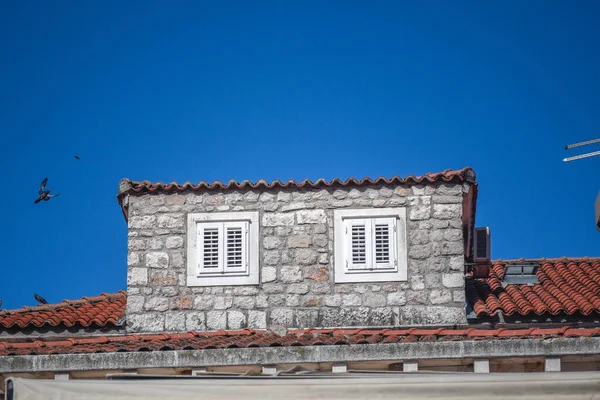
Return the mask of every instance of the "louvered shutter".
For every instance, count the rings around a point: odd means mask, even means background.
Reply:
[[[198,225],[198,244],[197,248],[198,252],[198,270],[199,274],[217,274],[223,271],[223,258],[222,260],[223,244],[222,237],[223,227],[223,223],[202,223]]]
[[[371,220],[372,225],[373,257],[373,268],[378,270],[391,269],[395,269],[397,264],[396,259],[396,220],[392,218],[379,218]]]
[[[369,219],[347,219],[345,222],[346,238],[346,272],[351,273],[366,272],[376,270],[388,270],[396,268],[395,223],[395,218],[373,218]]]
[[[223,227],[224,237],[224,274],[239,273],[246,273],[248,270],[247,243],[248,227],[248,222],[225,222]]]
[[[364,270],[368,268],[371,249],[371,244],[369,239],[371,227],[369,221],[364,219],[349,219],[346,223],[347,246],[346,251],[346,269],[350,272]]]

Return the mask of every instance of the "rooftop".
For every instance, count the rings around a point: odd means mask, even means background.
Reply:
[[[482,329],[421,329],[417,328],[405,329],[321,329],[291,330],[281,336],[271,331],[246,329],[234,331],[192,332],[173,334],[140,334],[78,338],[69,338],[58,340],[48,340],[0,342],[0,356],[23,355],[66,354],[163,351],[174,350],[195,350],[272,347],[339,345],[382,344],[424,342],[452,342],[459,341],[541,339],[578,337],[600,337],[600,328],[579,328],[563,327],[557,328],[499,329],[490,330]]]
[[[467,298],[477,317],[494,316],[501,312],[506,315],[519,315],[523,316],[564,314],[571,315],[583,315],[600,314],[600,258],[584,258],[574,259],[567,258],[531,260],[493,261],[489,278],[483,279],[466,279],[466,292]],[[502,279],[507,264],[523,262],[538,261],[540,266],[536,272],[540,284],[509,284],[503,285]]]
[[[79,325],[86,327],[93,326],[101,327],[110,324],[116,325],[125,315],[126,295],[125,290],[110,294],[105,293],[94,297],[86,297],[76,300],[65,300],[59,303],[42,305],[34,307],[25,307],[14,310],[6,310],[0,311],[0,326],[6,328],[24,328],[30,326],[41,327],[46,325],[55,327],[61,325],[68,327]]]

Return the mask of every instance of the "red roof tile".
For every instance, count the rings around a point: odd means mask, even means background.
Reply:
[[[505,266],[509,262],[500,260],[493,262],[490,271],[490,277],[483,279],[467,279],[466,284],[467,299],[478,317],[496,315],[499,310],[506,315],[519,315],[523,316],[540,315],[574,314],[587,315],[594,313],[600,313],[600,259],[587,258],[575,259],[562,258],[533,260],[539,262],[537,273],[539,283],[533,284],[509,284],[503,287],[502,282]]]
[[[513,330],[501,329],[490,330],[470,329],[361,329],[351,330],[313,329],[292,331],[281,337],[269,331],[248,329],[236,331],[194,332],[175,334],[158,334],[140,335],[136,334],[107,337],[71,338],[56,340],[18,341],[0,341],[0,356],[44,354],[66,354],[99,353],[176,350],[190,350],[293,346],[339,345],[447,341],[526,339],[541,339],[563,337],[585,337],[600,336],[600,328],[533,328]]]
[[[105,326],[109,324],[115,324],[125,315],[126,297],[126,291],[120,291],[112,294],[104,294],[94,297],[84,297],[79,300],[65,300],[60,303],[43,305],[34,307],[25,307],[15,310],[6,310],[0,311],[0,326],[7,328],[17,327],[22,328],[29,326],[40,327],[44,325],[57,326],[62,324],[69,328],[77,324],[87,327],[92,325],[99,326]]]
[[[430,172],[420,176],[409,175],[404,178],[396,176],[390,178],[380,177],[374,179],[366,177],[359,180],[353,177],[343,180],[339,178],[335,178],[329,181],[325,179],[319,179],[314,182],[308,179],[298,182],[294,180],[283,181],[277,180],[269,182],[263,179],[253,182],[246,180],[239,182],[235,180],[231,180],[226,183],[215,181],[211,183],[202,180],[196,184],[187,181],[183,183],[173,182],[168,183],[144,181],[134,181],[124,177],[120,183],[117,198],[126,221],[128,217],[127,207],[123,203],[123,197],[127,194],[150,193],[178,193],[186,191],[205,191],[229,189],[251,189],[314,188],[359,186],[401,184],[413,185],[422,183],[453,182],[465,182],[474,183],[475,189],[467,196],[467,200],[463,202],[465,224],[470,225],[474,222],[476,194],[476,174],[470,166],[457,170],[448,169],[444,171],[435,173]]]
[[[312,188],[342,186],[364,186],[376,184],[414,184],[440,182],[474,182],[476,177],[472,168],[466,167],[459,170],[448,169],[442,172],[434,173],[427,173],[421,176],[408,175],[404,178],[394,176],[390,178],[380,177],[373,179],[366,177],[359,180],[352,177],[345,180],[335,178],[331,180],[319,179],[314,182],[308,179],[298,182],[291,180],[284,182],[277,180],[270,182],[261,179],[255,182],[246,180],[241,182],[232,179],[226,183],[215,181],[211,183],[201,181],[195,184],[188,181],[181,184],[174,182],[167,183],[144,181],[135,181],[125,178],[121,180],[119,187],[119,196],[128,193],[148,192],[153,193],[175,193],[189,190],[193,191],[231,189],[262,189],[285,188]]]

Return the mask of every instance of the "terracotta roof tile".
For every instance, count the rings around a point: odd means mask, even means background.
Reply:
[[[390,178],[380,177],[374,179],[366,177],[359,180],[353,177],[343,180],[337,177],[331,180],[321,179],[314,181],[307,179],[298,182],[294,180],[283,181],[277,180],[269,182],[262,179],[255,182],[247,180],[240,182],[232,179],[226,183],[217,180],[211,183],[205,181],[201,181],[195,184],[188,181],[183,183],[173,182],[165,183],[161,182],[139,181],[123,178],[120,183],[117,197],[126,220],[128,218],[127,211],[123,204],[123,197],[127,194],[150,193],[178,193],[188,191],[200,191],[248,189],[268,189],[301,188],[305,189],[329,187],[354,187],[359,186],[401,184],[413,185],[423,183],[448,182],[466,182],[475,183],[476,175],[472,167],[467,167],[457,170],[449,169],[435,173],[430,172],[420,176],[410,175],[404,177],[394,176]],[[474,205],[470,212],[475,213]]]
[[[0,327],[8,328],[34,326],[38,328],[45,325],[54,326],[63,325],[67,327],[71,327],[77,324],[87,327],[92,325],[99,326],[105,326],[109,324],[114,324],[125,315],[126,297],[126,291],[120,291],[112,294],[104,294],[94,297],[85,297],[79,300],[65,300],[60,303],[43,305],[35,307],[24,307],[20,309],[0,311]]]
[[[500,311],[506,315],[519,315],[524,316],[549,314],[554,315],[563,313],[571,315],[575,314],[588,315],[595,313],[600,313],[600,259],[594,258],[586,258],[574,259],[552,259],[526,260],[539,262],[537,273],[539,283],[533,284],[508,284],[503,288],[502,281],[505,265],[510,262],[500,260],[493,262],[490,271],[490,277],[483,279],[466,279],[466,292],[468,301],[478,317],[495,315]]]
[[[297,330],[281,336],[262,330],[254,330],[207,332],[191,332],[180,334],[169,334],[127,335],[108,337],[69,338],[61,339],[28,341],[27,339],[6,341],[0,341],[0,356],[43,354],[68,354],[155,351],[220,349],[235,348],[335,345],[362,345],[389,343],[402,343],[444,341],[501,340],[535,339],[555,337],[589,337],[600,336],[600,328],[581,328],[563,327],[561,328],[533,328],[509,330],[503,328],[494,330],[474,329],[445,329],[375,330],[363,329],[359,332],[344,330]]]
[[[475,174],[472,168],[466,167],[459,170],[448,169],[444,171],[435,173],[430,172],[420,176],[409,175],[404,178],[394,176],[390,178],[380,177],[374,179],[366,177],[359,180],[352,177],[345,180],[335,178],[331,180],[319,179],[314,182],[308,179],[298,182],[294,180],[283,181],[277,180],[270,182],[261,179],[255,182],[246,180],[241,182],[232,179],[226,183],[215,181],[211,183],[202,180],[196,184],[189,182],[180,183],[174,182],[167,183],[144,181],[133,181],[124,177],[119,186],[119,194],[144,192],[157,193],[174,193],[189,190],[193,191],[231,189],[262,189],[285,188],[312,188],[342,186],[364,186],[376,184],[417,184],[427,182],[475,182]]]

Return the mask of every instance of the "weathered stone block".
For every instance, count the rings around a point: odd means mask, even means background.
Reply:
[[[286,266],[282,267],[281,266],[280,277],[281,282],[286,283],[292,283],[301,282],[303,279],[302,270],[297,266]]]
[[[258,295],[259,291],[258,287],[252,286],[238,286],[240,287],[235,287],[233,290],[233,294],[237,296],[253,296]]]
[[[143,333],[146,332],[159,332],[164,331],[165,327],[165,313],[145,313],[143,314],[138,314],[128,315],[127,320],[127,329],[130,331]]]
[[[186,330],[186,318],[184,312],[172,312],[166,314],[165,321],[165,331],[176,331],[181,332]]]
[[[282,211],[292,211],[315,207],[304,202],[291,202],[286,205],[282,206]]]
[[[313,244],[317,247],[327,247],[329,243],[329,240],[327,235],[323,234],[315,234],[314,237]]]
[[[441,244],[441,248],[440,253],[443,255],[453,255],[464,254],[464,246],[462,242],[461,241],[457,241],[455,242],[442,242]]]
[[[228,329],[238,329],[245,328],[246,326],[246,318],[245,314],[239,311],[228,311],[227,314],[227,323]]]
[[[246,296],[242,297],[235,297],[233,302],[233,306],[237,308],[244,309],[253,309],[255,306],[255,298],[251,296]]]
[[[320,307],[323,303],[323,298],[319,296],[309,295],[308,296],[304,296],[301,303],[303,307]]]
[[[318,282],[311,285],[311,292],[317,294],[327,294],[332,292],[332,286],[330,283],[326,282]]]
[[[453,293],[453,301],[456,303],[466,303],[465,295],[465,291],[463,290],[454,290]]]
[[[298,307],[300,304],[300,295],[292,295],[288,294],[285,298],[285,306],[288,307]]]
[[[280,325],[285,327],[289,327],[293,326],[294,313],[292,309],[279,308],[275,308],[270,312],[268,325]]]
[[[247,327],[255,329],[264,329],[267,327],[266,318],[266,311],[250,310],[248,312],[248,322]]]
[[[294,224],[294,213],[264,213],[262,220],[262,226],[289,226]]]
[[[310,246],[311,242],[311,236],[307,235],[298,235],[294,236],[290,236],[287,241],[287,244],[289,248],[307,248]]]
[[[387,303],[386,295],[382,293],[371,293],[368,295],[364,296],[364,298],[362,302],[362,305],[370,307],[384,307]]]
[[[326,327],[355,326],[364,326],[366,321],[368,321],[369,313],[369,308],[364,307],[344,308],[339,309],[327,308],[322,311],[322,325]]]
[[[411,287],[412,290],[422,290],[425,288],[424,277],[421,275],[415,275],[410,277]]]
[[[192,297],[188,296],[182,296],[171,299],[170,304],[170,308],[174,310],[179,309],[191,309],[192,307],[193,301]]]
[[[406,303],[406,296],[404,292],[393,292],[387,294],[387,304],[391,306],[396,306],[405,305]]]
[[[298,224],[321,224],[327,222],[326,215],[324,210],[304,210],[296,212]]]
[[[199,295],[201,296],[196,296],[194,300],[194,309],[199,310],[209,310],[213,308],[214,304],[214,296],[210,295]]]
[[[450,302],[452,299],[452,295],[450,291],[449,290],[441,289],[433,289],[430,293],[430,300],[431,304],[437,305],[438,304],[442,304]]]
[[[324,305],[330,307],[338,307],[342,305],[342,299],[340,294],[335,294],[333,295],[325,296],[324,299]]]
[[[152,229],[156,224],[156,216],[152,215],[147,215],[143,216],[131,216],[128,220],[129,229]]]
[[[179,280],[178,274],[176,272],[167,270],[152,270],[150,274],[150,283],[154,286],[174,286],[178,284]]]
[[[265,249],[269,250],[276,249],[280,249],[283,243],[283,239],[279,237],[269,236],[270,237],[265,237],[263,240],[263,245]]]
[[[290,294],[304,294],[308,293],[309,289],[309,285],[302,283],[298,283],[294,284],[291,284],[287,286],[287,293]]]
[[[158,215],[157,220],[157,226],[160,228],[184,228],[184,215],[181,213],[177,213],[175,214],[164,214]]]
[[[356,294],[346,294],[342,295],[342,303],[344,307],[357,306],[363,305],[362,304],[362,300],[360,295]]]
[[[166,240],[166,248],[171,249],[182,248],[184,243],[184,241],[183,237],[178,236],[174,236],[172,237],[168,237]]]
[[[295,260],[296,262],[301,265],[310,265],[314,264],[317,260],[317,252],[311,249],[299,249],[296,251]]]
[[[442,282],[444,287],[451,288],[455,288],[464,287],[465,283],[464,279],[464,275],[461,273],[453,273],[449,274],[443,274],[442,277]]]
[[[269,294],[283,293],[284,289],[284,286],[280,284],[268,283],[267,283],[262,285],[262,286],[264,293]]]
[[[439,219],[445,219],[460,218],[462,215],[462,204],[433,204],[433,217]]]
[[[368,325],[373,326],[381,326],[381,327],[394,325],[394,314],[392,308],[388,307],[383,307],[379,308],[375,308],[371,310],[368,321]]]
[[[145,257],[146,261],[146,266],[150,268],[168,268],[169,264],[169,255],[164,252],[148,252]]]
[[[202,331],[206,329],[205,318],[204,313],[200,312],[192,312],[186,314],[186,319],[185,326],[186,330],[190,331],[193,330]]]
[[[232,307],[233,303],[233,296],[229,295],[224,295],[226,296],[216,296],[215,298],[214,309],[217,310],[222,310],[227,309]]]
[[[127,282],[128,286],[139,285],[146,285],[148,282],[148,268],[130,268],[129,273],[127,278]]]
[[[399,313],[399,322],[400,326],[409,326],[442,325],[467,324],[464,307],[423,306],[408,306],[401,307]]]
[[[261,281],[264,283],[277,281],[277,268],[275,267],[263,267],[262,270],[262,274]]]
[[[134,313],[142,311],[143,309],[145,299],[144,296],[134,295],[128,294],[127,298],[127,302],[126,309],[128,314],[130,313]]]
[[[430,257],[432,254],[432,246],[430,245],[412,245],[409,249],[409,256],[414,259],[424,259]]]
[[[226,311],[210,311],[206,313],[206,325],[208,329],[212,330],[227,329],[227,316]]]
[[[280,261],[281,257],[280,252],[277,250],[273,250],[271,251],[265,251],[263,254],[263,260],[264,264],[269,265],[278,265]]]
[[[430,206],[414,206],[409,208],[409,219],[412,221],[417,221],[429,219],[431,216],[431,210]]]
[[[297,309],[296,312],[296,326],[299,328],[308,328],[315,327],[320,325],[319,320],[319,310],[315,309]]]
[[[168,299],[167,299],[163,297],[153,297],[149,299],[145,302],[144,308],[145,310],[154,311],[165,311],[169,309]]]
[[[256,296],[256,307],[259,308],[267,308],[269,307],[268,296],[263,294],[260,294]]]
[[[142,256],[141,257],[140,253],[133,252],[129,252],[127,262],[128,266],[136,266],[141,264],[141,260]]]

